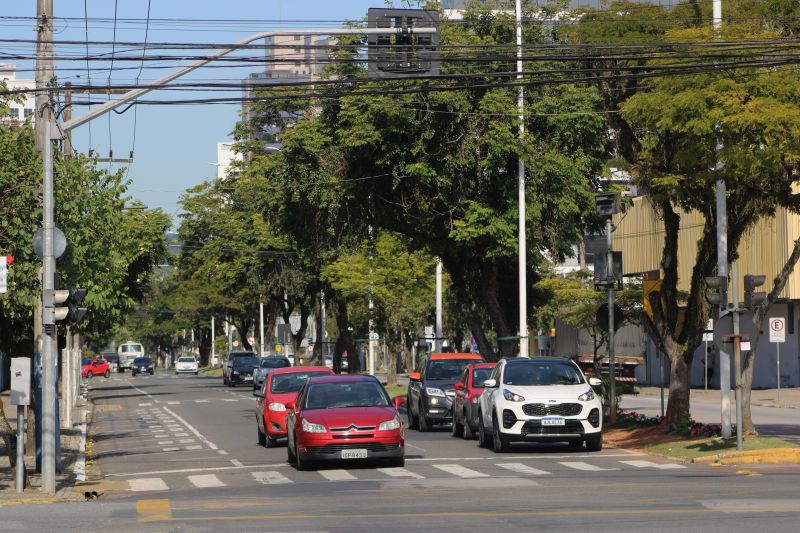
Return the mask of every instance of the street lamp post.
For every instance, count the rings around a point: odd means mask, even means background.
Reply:
[[[529,357],[528,340],[527,307],[526,239],[526,195],[525,164],[521,154],[518,159],[518,234],[519,306],[519,357]],[[523,77],[522,44],[522,13],[521,0],[516,0],[516,33],[517,55],[517,79],[521,81]],[[518,90],[519,134],[520,144],[523,140],[525,131],[524,116],[524,89],[521,83]]]

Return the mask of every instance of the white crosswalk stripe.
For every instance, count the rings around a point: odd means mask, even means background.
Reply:
[[[404,468],[394,467],[389,468],[377,468],[378,471],[387,475],[391,477],[402,478],[406,478],[423,479],[424,476],[415,473],[408,470]]]
[[[320,470],[318,473],[330,481],[338,481],[353,480],[358,479],[346,470]]]
[[[559,462],[561,465],[578,470],[585,471],[606,471],[619,470],[619,468],[605,468],[594,465],[584,462]]]
[[[489,477],[489,475],[487,474],[470,469],[457,464],[435,464],[434,467],[445,472],[464,478],[470,478]]]
[[[550,472],[534,468],[524,464],[520,463],[502,463],[494,465],[496,466],[517,473],[529,475],[545,475],[550,474]]]
[[[639,468],[654,468],[663,470],[674,469],[683,469],[687,466],[674,463],[660,464],[642,460],[633,460],[631,461],[619,461],[624,464],[625,464]]]
[[[262,484],[285,484],[292,483],[294,482],[282,474],[278,472],[274,471],[264,471],[262,472],[251,472],[251,476],[258,482]]]
[[[137,492],[170,490],[162,478],[141,478],[139,479],[134,479],[128,480],[128,484],[131,491]]]
[[[208,474],[204,475],[192,475],[188,476],[188,479],[195,487],[200,488],[223,487],[226,486],[216,475],[212,474]]]

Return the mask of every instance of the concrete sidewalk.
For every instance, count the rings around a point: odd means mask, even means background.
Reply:
[[[800,388],[782,388],[780,391],[780,403],[778,400],[778,389],[754,389],[751,393],[751,403],[753,406],[768,407],[775,407],[796,409],[800,409]],[[714,403],[718,404],[720,400],[720,391],[717,389],[691,389],[690,401],[701,403]],[[639,390],[640,395],[645,396],[660,397],[660,387],[640,387]],[[735,391],[731,390],[731,402],[735,406]],[[665,386],[664,390],[665,400],[668,396],[668,387]]]
[[[48,503],[84,500],[83,493],[74,489],[77,479],[77,472],[81,467],[81,461],[86,461],[80,448],[85,433],[84,420],[88,420],[91,405],[84,402],[83,406],[75,408],[73,424],[71,428],[61,430],[61,453],[62,473],[57,473],[56,484],[56,494],[50,495],[41,491],[41,475],[35,472],[35,455],[26,454],[27,483],[24,493],[17,493],[15,487],[15,469],[11,468],[4,441],[0,438],[0,506],[18,504]],[[12,427],[16,428],[16,406],[10,405],[8,392],[0,393],[0,399],[3,403],[4,411]]]

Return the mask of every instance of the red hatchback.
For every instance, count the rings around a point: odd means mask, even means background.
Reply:
[[[110,376],[110,368],[108,362],[104,359],[99,357],[89,361],[87,361],[82,364],[81,371],[82,377],[87,378],[91,378],[97,375],[102,375],[107,378]]]
[[[467,365],[462,374],[460,381],[455,384],[456,395],[453,405],[453,413],[452,436],[461,437],[468,440],[476,437],[478,428],[477,407],[479,398],[483,392],[483,382],[488,379],[496,363],[479,363]]]
[[[396,408],[404,400],[400,397],[393,402],[381,383],[372,376],[340,376],[309,378],[298,394],[295,403],[289,405],[290,409],[286,422],[288,433],[288,460],[296,464],[298,470],[308,469],[315,460],[389,459],[391,466],[400,467],[404,465],[404,426]]]
[[[310,366],[306,367],[293,367],[277,368],[268,373],[260,389],[253,393],[256,397],[256,415],[259,445],[273,447],[277,445],[277,440],[286,437],[286,429],[287,403],[294,402],[297,393],[310,376],[326,376],[334,374],[332,370],[323,366]]]

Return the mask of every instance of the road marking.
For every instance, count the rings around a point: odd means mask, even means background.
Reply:
[[[174,441],[170,440],[166,441],[160,441],[156,443],[159,445],[163,445],[174,444]]]
[[[140,407],[144,407],[151,406],[154,404],[150,403],[140,403],[138,404]],[[136,388],[135,386],[134,388]]]
[[[134,479],[128,480],[128,484],[131,491],[137,492],[154,491],[160,491],[169,490],[169,488],[161,478],[140,478],[138,479]]]
[[[258,482],[262,484],[283,484],[292,483],[294,482],[282,474],[278,472],[274,471],[264,471],[262,472],[251,472],[251,476]]]
[[[169,405],[179,405],[180,403],[180,401],[167,401],[166,404]]]
[[[189,434],[185,432],[176,432],[175,433],[173,429],[173,436],[176,437],[185,437],[189,436]]]
[[[177,451],[181,448],[177,447],[169,447],[161,449],[164,452],[170,452]]]
[[[408,477],[416,479],[423,479],[423,476],[410,471],[404,468],[396,467],[391,467],[389,468],[378,468],[377,470],[391,477],[395,477],[404,478]]]
[[[200,441],[207,445],[211,450],[216,450],[219,448],[217,446],[206,438],[196,429],[178,415],[165,406],[164,410],[186,426]]]
[[[118,473],[106,474],[106,477],[125,477],[147,475],[155,475],[181,473],[198,472],[210,472],[230,470],[253,469],[253,465],[244,465],[242,466],[235,466],[213,467],[198,468],[176,469],[146,472],[124,473]],[[286,462],[280,462],[282,463],[264,464],[258,466],[269,468],[279,468],[288,466]]]
[[[188,444],[196,442],[193,440],[195,439],[183,439],[179,440],[179,443],[184,444]]]
[[[234,402],[238,401],[237,399],[233,399],[225,398],[221,400],[227,402]]]
[[[199,450],[203,448],[201,445],[194,445],[192,446],[186,446],[185,449],[188,450]]]
[[[218,453],[221,455],[228,455],[228,452],[224,450],[218,450]]]
[[[234,466],[242,466],[242,462],[237,459],[231,459],[231,464]]]
[[[625,464],[639,468],[655,468],[663,470],[672,469],[683,469],[687,467],[679,464],[672,463],[664,464],[659,464],[648,461],[638,460],[633,461],[619,461],[624,464]]]
[[[173,519],[169,500],[165,499],[160,499],[158,500],[141,500],[136,503],[136,506],[139,522],[164,521]]]
[[[517,473],[532,475],[545,475],[550,474],[550,472],[542,470],[537,469],[521,463],[502,463],[494,465]]]
[[[208,400],[202,399],[200,400],[194,400],[195,403],[208,403]]]
[[[328,480],[331,481],[340,481],[353,480],[358,479],[346,470],[319,470],[318,473]]]
[[[612,454],[607,454],[585,454],[549,455],[533,456],[529,455],[513,456],[503,456],[504,459],[513,460],[534,460],[538,459],[550,462],[554,459],[571,459],[590,458],[592,459],[603,458],[629,457],[633,454],[628,453]],[[406,458],[406,461],[423,462],[460,461],[467,461],[496,460],[498,456],[491,456],[477,457],[420,457]]]
[[[200,488],[223,487],[226,486],[215,474],[204,474],[202,475],[192,475],[188,476],[188,479],[195,487]]]
[[[470,478],[489,477],[487,474],[480,472],[455,464],[438,464],[433,466],[438,469],[462,478]]]
[[[157,434],[153,437],[158,438],[166,438],[170,436],[167,434]]]
[[[585,471],[604,471],[619,470],[619,468],[604,468],[597,466],[584,462],[559,462],[561,465],[578,470]]]

